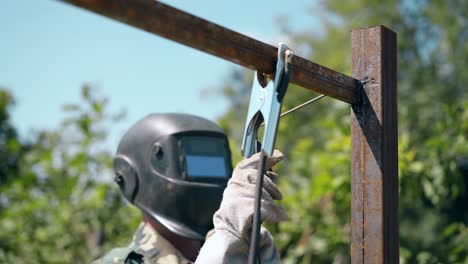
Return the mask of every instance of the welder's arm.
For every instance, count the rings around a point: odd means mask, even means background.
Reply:
[[[254,206],[255,184],[258,173],[257,171],[260,155],[257,153],[251,157],[240,162],[236,167],[226,189],[225,189],[222,202],[220,208],[213,217],[215,229],[214,234],[209,237],[202,248],[195,263],[247,263],[252,225]],[[261,209],[262,221],[271,222],[278,222],[287,219],[287,215],[283,207],[273,202],[282,199],[282,195],[276,185],[279,176],[274,172],[268,170],[264,179],[262,194]],[[279,255],[274,245],[272,237],[266,228],[261,228],[259,244],[261,263],[280,263]],[[283,159],[283,155],[280,151],[275,150],[272,156],[267,158],[266,163],[266,171]]]

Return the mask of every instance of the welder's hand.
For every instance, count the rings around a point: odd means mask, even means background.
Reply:
[[[224,193],[220,208],[213,217],[215,229],[214,234],[208,238],[197,259],[197,263],[229,263],[246,263],[248,255],[254,210],[255,185],[258,174],[258,165],[261,157],[258,153],[249,158],[242,160],[236,167]],[[282,195],[276,185],[279,175],[271,171],[267,171],[264,177],[261,206],[261,211],[262,221],[270,222],[278,222],[287,219],[287,215],[283,207],[273,202],[282,199]],[[259,246],[262,263],[276,263],[280,262],[278,253],[274,245],[271,235],[266,228],[261,228]],[[272,156],[267,158],[265,168],[266,171],[271,168],[283,159],[283,154],[279,151],[275,150]]]
[[[254,209],[254,201],[256,185],[256,181],[258,174],[258,164],[260,161],[260,152],[251,157],[243,160],[237,165],[223,195],[223,199],[219,210],[214,214],[214,224],[216,230],[225,229],[246,240],[250,241],[251,232]],[[276,185],[278,178],[278,174],[268,170],[283,159],[283,155],[280,151],[275,150],[272,156],[267,158],[265,167],[266,173],[263,184],[261,207],[261,211],[262,221],[271,222],[278,222],[287,219],[287,214],[282,206],[274,203],[274,200],[282,200],[282,195]]]

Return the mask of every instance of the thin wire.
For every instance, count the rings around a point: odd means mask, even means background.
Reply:
[[[325,97],[325,95],[321,95],[312,99],[297,106],[287,111],[282,113],[280,116],[280,118],[291,113],[296,111],[304,107],[321,99]],[[266,124],[264,123],[263,123],[259,126],[262,127]]]
[[[320,95],[306,102],[291,109],[281,114],[280,117],[281,117],[296,111],[300,109],[323,98],[326,95]]]

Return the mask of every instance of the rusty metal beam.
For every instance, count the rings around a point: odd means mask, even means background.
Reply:
[[[277,48],[233,31],[154,0],[59,0],[94,12],[177,42],[241,65],[264,73],[273,78],[276,62]],[[357,81],[353,78],[295,55],[292,61],[292,75],[290,82],[314,91],[351,104],[357,103]]]
[[[396,33],[382,26],[355,30],[351,32],[352,52],[352,74],[354,78],[366,80],[360,95],[360,103],[352,106],[351,117],[352,154],[351,161],[352,166],[351,237],[351,253],[352,263],[370,263],[375,264],[399,262],[398,198],[397,111],[397,66]]]

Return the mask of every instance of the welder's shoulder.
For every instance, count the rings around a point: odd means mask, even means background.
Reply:
[[[101,258],[92,262],[91,264],[137,264],[148,263],[150,262],[146,261],[143,255],[139,254],[129,247],[124,247],[122,248],[115,248],[111,250],[111,251]]]
[[[176,252],[172,252],[169,250],[163,250],[162,253],[164,253],[150,256],[144,254],[148,252],[143,252],[139,249],[135,249],[131,247],[125,248],[116,248],[112,250],[103,257],[91,263],[92,264],[187,264],[192,263],[185,259],[180,258]],[[152,251],[160,251],[153,248]]]

